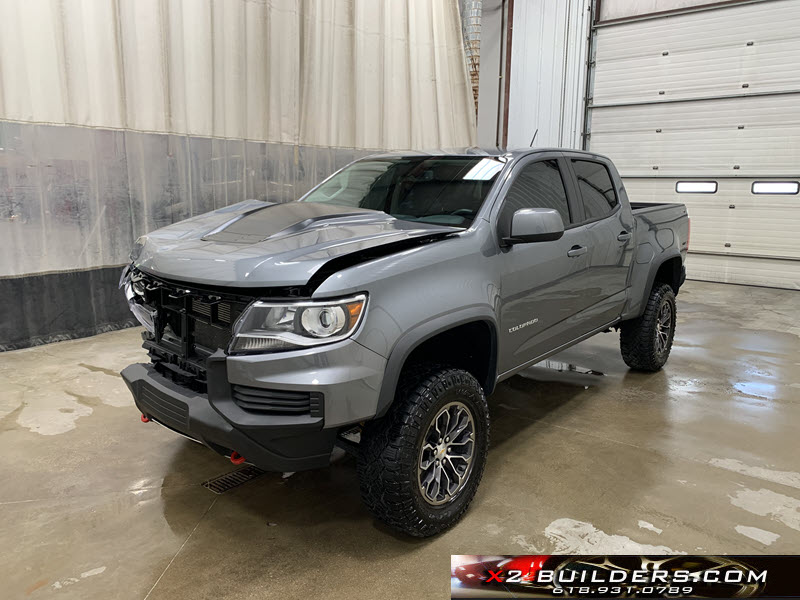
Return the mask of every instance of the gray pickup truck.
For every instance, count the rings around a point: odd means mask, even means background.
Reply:
[[[487,400],[497,383],[565,348],[612,328],[620,330],[622,357],[629,367],[648,372],[662,368],[670,352],[676,324],[675,297],[685,278],[684,262],[689,240],[689,221],[683,204],[631,204],[612,161],[596,154],[558,149],[531,149],[513,152],[469,150],[460,153],[379,155],[357,161],[331,176],[298,201],[287,203],[246,201],[157,230],[137,240],[121,280],[130,308],[146,329],[143,338],[151,362],[127,366],[122,372],[145,422],[153,421],[202,443],[237,464],[245,461],[268,471],[295,471],[326,467],[336,444],[355,454],[363,501],[375,517],[410,535],[430,536],[454,524],[465,512],[482,477],[490,441]]]

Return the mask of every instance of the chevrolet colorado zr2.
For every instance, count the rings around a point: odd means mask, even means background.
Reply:
[[[145,421],[151,420],[202,443],[236,463],[245,461],[268,471],[295,471],[326,467],[335,444],[355,453],[363,502],[375,517],[412,536],[431,536],[451,526],[466,512],[483,474],[490,440],[487,400],[497,383],[565,348],[611,328],[619,329],[622,358],[632,370],[657,371],[667,362],[676,328],[676,296],[685,278],[684,261],[689,243],[689,221],[683,204],[632,204],[613,162],[601,155],[568,150],[540,149],[507,152],[470,150],[459,153],[378,155],[356,161],[325,180],[298,201],[277,203],[249,200],[167,226],[138,239],[120,281],[131,309],[146,329],[143,338],[150,362],[128,366],[121,372]]]

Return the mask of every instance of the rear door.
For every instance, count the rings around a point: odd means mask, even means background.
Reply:
[[[494,217],[500,236],[509,231],[511,218],[516,210],[524,208],[552,208],[560,213],[565,226],[564,237],[553,241],[516,244],[502,249],[497,256],[498,267],[501,271],[500,311],[499,373],[512,370],[569,341],[581,334],[574,319],[589,305],[586,295],[589,273],[586,249],[589,238],[585,228],[574,224],[580,212],[572,191],[569,168],[561,153],[536,153],[516,166],[509,182],[504,186],[502,202]]]
[[[567,155],[566,159],[572,172],[572,180],[576,187],[576,194],[579,200],[580,221],[578,225],[585,232],[587,243],[587,270],[585,296],[587,303],[579,320],[582,328],[588,331],[606,324],[618,317],[625,303],[627,282],[634,248],[634,220],[629,204],[622,201],[623,190],[618,189],[609,167],[603,160],[594,160],[583,155]]]

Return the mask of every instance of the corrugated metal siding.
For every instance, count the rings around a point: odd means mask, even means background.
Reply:
[[[581,147],[586,69],[587,37],[589,21],[588,0],[544,0],[535,2],[516,1],[514,5],[514,32],[512,38],[512,63],[510,87],[508,148],[529,147],[536,131],[535,147]]]
[[[0,4],[0,118],[29,122],[77,125],[326,146],[389,149],[469,146],[475,142],[474,104],[465,65],[457,3],[450,0],[346,0],[324,1],[276,0],[28,0]]]
[[[706,11],[598,27],[595,84],[589,124],[591,150],[610,156],[619,168],[632,200],[686,203],[692,223],[688,277],[794,288],[800,287],[800,209],[800,196],[752,195],[751,182],[772,178],[800,180],[800,15],[800,3],[795,0],[774,0],[716,8]],[[716,194],[676,194],[676,180],[691,178],[711,179],[719,182]]]

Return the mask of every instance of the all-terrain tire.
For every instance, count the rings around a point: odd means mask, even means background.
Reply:
[[[671,286],[664,284],[656,284],[651,291],[644,313],[638,318],[621,322],[620,343],[622,356],[626,364],[632,369],[650,372],[658,371],[663,367],[669,356],[673,341],[676,323],[676,299]],[[668,312],[668,323],[664,323],[664,314]]]
[[[368,422],[362,431],[358,467],[361,495],[363,502],[374,517],[395,529],[415,537],[427,537],[438,533],[454,525],[465,513],[475,494],[483,473],[489,444],[489,418],[488,407],[483,390],[477,380],[469,373],[459,369],[439,366],[412,369],[401,378],[393,404],[383,418]],[[461,403],[471,414],[474,426],[471,470],[467,473],[464,487],[442,505],[434,505],[426,500],[421,489],[418,469],[421,459],[421,452],[434,418],[452,402]]]

